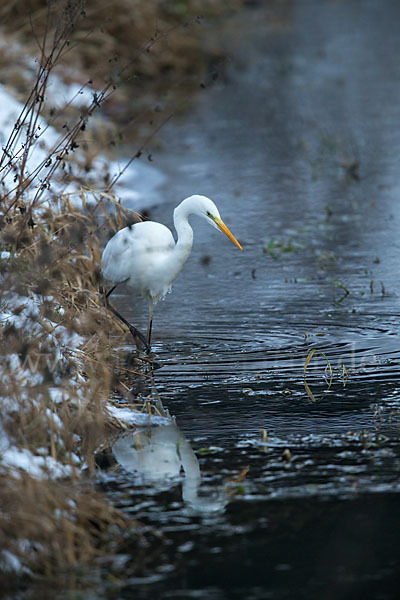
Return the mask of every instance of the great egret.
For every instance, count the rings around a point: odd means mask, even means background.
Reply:
[[[191,252],[193,241],[193,230],[188,220],[191,215],[197,215],[204,218],[211,225],[222,232],[242,251],[241,246],[220,218],[219,212],[213,201],[202,195],[194,195],[185,199],[175,208],[173,218],[178,238],[176,244],[170,230],[160,223],[149,221],[140,222],[121,229],[110,239],[103,251],[101,265],[103,276],[115,285],[105,295],[106,306],[129,327],[138,348],[142,343],[148,352],[150,348],[153,314],[157,301],[169,292],[172,284],[180,272]],[[111,306],[108,300],[109,296],[120,283],[127,283],[129,287],[136,289],[149,303],[149,316],[147,332],[147,339]]]

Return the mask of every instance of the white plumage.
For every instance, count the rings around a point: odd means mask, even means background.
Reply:
[[[234,244],[242,250],[240,245],[220,218],[218,209],[210,199],[204,196],[194,195],[182,201],[174,210],[174,225],[178,236],[176,244],[170,229],[159,223],[150,221],[136,223],[117,232],[108,242],[103,252],[101,265],[103,276],[115,285],[106,296],[107,306],[128,325],[136,339],[137,330],[131,326],[108,304],[108,297],[118,284],[125,282],[130,287],[138,291],[149,303],[149,319],[147,335],[147,344],[148,350],[150,346],[152,320],[154,308],[158,300],[166,294],[181,270],[190,254],[193,241],[193,230],[188,220],[191,215],[197,215],[206,219],[209,224],[225,233]],[[143,341],[143,336],[139,333],[139,338]]]

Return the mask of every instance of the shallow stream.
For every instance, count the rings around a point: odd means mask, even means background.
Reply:
[[[158,533],[148,547],[138,551],[136,542],[115,560],[119,577],[103,590],[105,596],[123,598],[279,599],[284,598],[398,598],[400,555],[396,531],[400,531],[400,321],[400,182],[400,4],[395,1],[309,1],[280,3],[279,13],[256,3],[228,22],[221,35],[230,59],[219,70],[218,79],[201,91],[193,109],[163,128],[161,148],[153,151],[155,163],[167,177],[162,193],[166,201],[151,210],[151,218],[172,226],[172,210],[181,199],[194,193],[206,194],[217,203],[222,217],[244,248],[242,254],[223,236],[194,220],[195,242],[191,257],[167,298],[157,306],[153,327],[154,351],[161,368],[155,371],[152,393],[175,419],[122,436],[99,456],[99,483],[115,504]],[[145,329],[146,305],[124,293],[115,299],[120,312]]]

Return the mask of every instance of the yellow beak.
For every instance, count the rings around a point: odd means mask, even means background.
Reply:
[[[222,220],[216,217],[212,218],[216,224],[221,231],[241,250],[243,251],[243,249],[239,243],[233,235],[229,230]]]

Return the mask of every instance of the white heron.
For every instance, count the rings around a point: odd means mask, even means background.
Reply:
[[[242,251],[242,247],[221,219],[219,212],[213,201],[202,195],[194,195],[185,199],[175,208],[173,217],[177,238],[176,243],[170,230],[162,224],[151,221],[139,222],[119,230],[109,241],[102,254],[101,268],[104,278],[111,281],[114,285],[105,295],[106,306],[129,327],[138,348],[144,346],[148,352],[150,348],[153,313],[158,300],[169,292],[172,284],[182,269],[191,252],[193,241],[193,231],[188,219],[192,215],[203,217],[210,225],[221,231]],[[123,317],[119,314],[107,299],[120,283],[126,283],[149,301],[149,315],[147,331],[147,339]]]

